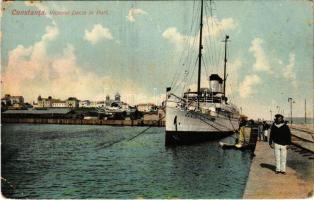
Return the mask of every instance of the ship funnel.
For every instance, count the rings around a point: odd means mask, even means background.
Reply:
[[[211,74],[209,77],[209,87],[211,91],[211,92],[216,93],[222,93],[222,85],[223,81],[221,77],[217,74]]]

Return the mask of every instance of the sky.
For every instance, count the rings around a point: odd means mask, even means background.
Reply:
[[[200,1],[85,1],[73,2],[69,1],[27,2],[2,2],[1,23],[1,94],[21,95],[29,102],[36,101],[38,95],[64,99],[73,95],[81,100],[104,100],[107,94],[113,97],[116,92],[120,93],[123,101],[133,104],[146,102],[159,103],[164,100],[166,87],[172,86],[174,93],[180,95],[186,88],[196,88],[197,47],[199,36]],[[313,26],[313,2],[305,0],[233,1],[222,1],[206,2],[204,12],[204,40],[202,77],[201,86],[208,87],[208,77],[212,72],[223,76],[223,40],[226,33],[231,37],[228,46],[227,81],[226,92],[230,102],[238,106],[242,112],[252,118],[270,119],[276,113],[282,113],[285,117],[290,117],[290,108],[289,97],[293,99],[293,116],[304,117],[305,99],[307,103],[307,116],[314,117]]]

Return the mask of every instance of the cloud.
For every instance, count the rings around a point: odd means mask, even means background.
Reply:
[[[162,33],[162,35],[163,37],[168,40],[172,43],[176,45],[180,45],[184,43],[183,42],[187,39],[191,38],[192,37],[185,36],[178,32],[176,27],[171,27],[167,29]]]
[[[283,63],[284,62],[280,59],[277,60],[277,61],[279,65],[282,65]]]
[[[261,83],[261,78],[257,75],[253,74],[255,75],[247,75],[244,79],[244,80],[239,86],[239,90],[240,96],[244,98],[249,96],[253,94],[253,87]]]
[[[150,92],[137,85],[133,80],[123,79],[124,84],[121,88],[121,80],[112,78],[110,75],[103,75],[97,74],[89,70],[84,70],[77,62],[74,45],[67,44],[56,54],[47,54],[47,46],[55,40],[59,32],[57,26],[47,26],[45,34],[41,38],[41,40],[36,42],[32,45],[27,47],[19,45],[14,49],[9,52],[8,59],[8,65],[4,67],[2,78],[3,82],[2,87],[2,92],[14,95],[23,95],[27,101],[32,101],[37,98],[37,95],[50,96],[57,98],[65,99],[70,96],[75,96],[81,99],[100,100],[104,100],[106,94],[113,94],[118,91],[122,94],[122,99],[126,99],[128,96],[133,95],[134,103],[151,99]]]
[[[249,52],[253,53],[254,56],[256,60],[253,66],[255,71],[264,71],[272,74],[271,67],[269,64],[269,62],[266,56],[263,47],[262,49],[263,40],[259,38],[255,38],[251,43],[251,47],[249,48]]]
[[[20,87],[26,79],[32,79],[41,68],[41,64],[47,58],[46,53],[46,46],[48,42],[52,41],[56,38],[59,33],[58,28],[54,26],[46,26],[46,33],[42,36],[41,41],[37,42],[32,46],[26,48],[22,45],[18,45],[16,48],[9,52],[8,57],[9,57],[8,62],[8,66],[5,73],[3,77],[5,84],[11,84],[10,89],[20,94],[22,91]]]
[[[43,42],[47,42],[54,39],[58,36],[59,32],[59,28],[58,30],[57,26],[47,26],[46,29],[46,33],[42,36],[42,40]]]
[[[296,75],[294,71],[295,61],[295,54],[291,53],[290,52],[289,58],[289,62],[284,68],[282,73],[284,78],[290,81],[292,81],[293,86],[296,88],[297,88],[297,86]]]
[[[85,34],[84,39],[92,43],[93,45],[102,40],[112,40],[113,38],[113,37],[109,29],[105,27],[104,27],[100,24],[95,24],[92,30],[91,31],[85,30]]]
[[[204,40],[210,38],[208,37],[215,38],[219,37],[222,35],[223,31],[235,29],[237,25],[236,23],[232,18],[228,18],[220,20],[215,17],[209,17],[204,20],[203,36]],[[183,45],[187,44],[192,45],[193,43],[198,44],[199,42],[199,31],[196,35],[192,36],[185,35],[179,32],[176,27],[168,27],[162,34],[163,37],[168,40],[172,43],[177,47],[184,47]]]
[[[204,37],[211,37],[216,38],[220,36],[221,36],[222,33],[227,30],[232,30],[236,28],[237,27],[237,23],[235,22],[233,18],[226,18],[221,20],[217,19],[218,18],[214,16],[212,17],[210,16],[204,20],[204,25],[208,24],[209,27],[204,26]]]
[[[238,88],[239,82],[240,76],[239,78],[240,73],[239,70],[243,67],[243,63],[240,58],[236,58],[236,59],[228,63],[227,68],[227,70],[226,93],[228,97],[228,94],[234,94],[238,92]],[[231,97],[230,95],[229,97]]]
[[[126,15],[127,21],[131,22],[135,22],[136,21],[135,18],[136,17],[140,15],[145,15],[148,13],[143,10],[138,8],[131,8],[132,9],[129,9],[127,17]]]

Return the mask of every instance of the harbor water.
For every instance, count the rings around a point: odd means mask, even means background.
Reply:
[[[133,198],[242,198],[251,164],[251,153],[246,151],[226,150],[219,148],[217,140],[193,145],[170,147],[165,147],[165,141],[164,128],[154,127],[130,127],[75,125],[42,125],[20,124],[3,124],[1,132],[2,146],[2,194],[10,198]],[[223,140],[233,141],[232,136]]]

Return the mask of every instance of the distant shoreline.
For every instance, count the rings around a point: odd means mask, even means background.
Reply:
[[[12,124],[16,123],[16,124],[20,123],[29,124],[50,124],[71,125],[101,125],[122,126],[152,126],[161,127],[165,126],[165,122],[162,120],[145,120],[141,119],[131,120],[115,120],[93,119],[56,119],[34,118],[2,118],[1,121],[2,124]]]

